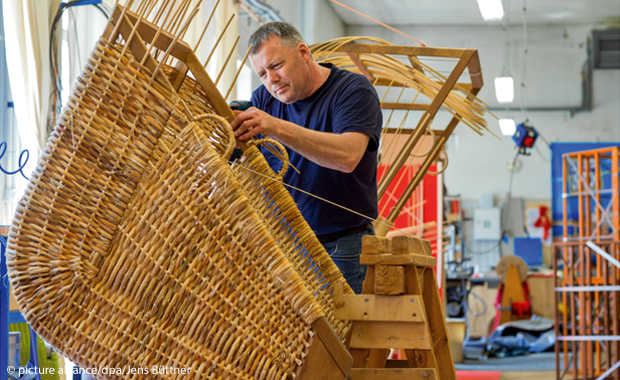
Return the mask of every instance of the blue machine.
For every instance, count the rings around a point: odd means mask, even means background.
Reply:
[[[521,257],[525,261],[528,266],[542,266],[542,242],[540,238],[518,237],[514,237],[514,255]]]
[[[533,126],[529,126],[524,122],[517,125],[516,130],[512,138],[516,145],[519,149],[519,153],[525,155],[531,155],[527,150],[533,148],[534,145],[538,136],[538,133]]]

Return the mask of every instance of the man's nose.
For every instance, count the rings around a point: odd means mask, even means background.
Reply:
[[[280,79],[279,75],[275,72],[268,72],[268,81],[273,84],[279,82]]]

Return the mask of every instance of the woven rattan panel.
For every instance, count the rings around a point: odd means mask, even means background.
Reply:
[[[345,282],[345,294],[354,294],[341,273],[318,240],[300,212],[290,194],[281,182],[281,176],[272,172],[261,152],[254,146],[250,146],[244,153],[244,157],[234,165],[234,172],[255,210],[268,227],[271,234],[303,280],[306,286],[323,309],[327,319],[338,336],[343,341],[351,322],[336,319],[333,314],[333,285],[338,281]],[[186,77],[179,92],[187,107],[196,114],[213,112],[206,95],[191,77]]]
[[[18,209],[10,233],[7,259],[11,284],[21,310],[36,332],[69,358],[84,368],[105,367],[149,368],[154,365],[188,369],[195,378],[289,379],[301,363],[311,338],[310,324],[325,313],[285,255],[270,232],[264,216],[259,216],[223,155],[232,150],[232,136],[223,125],[211,119],[188,124],[185,103],[171,90],[164,79],[152,80],[148,72],[102,40],[96,47],[54,131]],[[149,373],[135,377],[170,378],[178,376]],[[316,298],[327,298],[326,291]]]

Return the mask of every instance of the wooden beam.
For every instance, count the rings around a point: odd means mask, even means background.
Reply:
[[[407,110],[424,111],[429,110],[430,104],[403,103],[385,102],[381,102],[380,106],[382,110],[383,109]]]
[[[388,87],[389,86],[397,88],[397,87],[401,87],[405,86],[404,84],[394,81],[392,84],[392,79],[389,79],[384,77],[378,76],[376,80],[375,87],[380,86]],[[468,83],[457,83],[458,85],[464,89],[464,90],[469,91],[472,89],[472,84]],[[434,82],[437,83],[441,85],[443,85],[444,84],[436,81]]]
[[[416,69],[424,74],[424,71],[420,64],[413,58],[417,58],[417,57],[413,55],[409,55],[408,58],[410,63],[414,69]]]
[[[406,129],[402,128],[402,129],[393,128],[389,128],[382,131],[383,134],[394,134],[409,135],[413,133],[415,129]],[[436,134],[434,135],[439,135],[443,134],[444,130],[442,130],[432,129],[432,131]],[[427,130],[426,135],[430,135],[430,134]]]
[[[355,321],[351,327],[351,333],[350,348],[388,349],[392,348],[430,350],[431,348],[431,341],[426,324],[418,322],[390,322],[368,321]]]
[[[424,47],[403,46],[389,45],[367,44],[353,43],[349,43],[332,50],[335,52],[369,53],[384,54],[393,54],[436,57],[441,57],[460,58],[468,51],[472,51],[469,49],[440,48]]]
[[[390,296],[370,294],[364,295],[344,295],[342,282],[334,283],[334,314],[336,318],[344,320],[363,321],[384,321],[407,322],[424,322],[421,306],[421,296],[417,295]]]
[[[407,254],[403,255],[397,254],[398,255],[390,254],[363,254],[359,256],[361,265],[413,265],[425,267],[436,267],[436,259],[419,254]]]
[[[342,380],[346,378],[348,374],[342,374],[341,370],[331,356],[329,351],[322,341],[317,337],[315,335],[310,344],[311,344],[302,366],[298,368],[298,372],[296,378],[300,380]]]
[[[454,363],[452,355],[448,336],[447,335],[447,327],[435,274],[433,270],[427,269],[424,273],[422,281],[424,289],[423,295],[426,312],[426,317],[428,321],[432,340],[433,351],[438,370],[438,375],[441,380],[455,380],[457,379],[454,365],[445,365],[445,363]]]
[[[178,60],[174,70],[170,77],[170,81],[174,89],[178,92],[188,71],[188,68],[183,61]]]
[[[470,77],[471,83],[471,88],[479,89],[484,85],[483,81],[480,64],[479,57],[477,50],[476,50],[468,66],[468,72]],[[469,91],[472,89],[468,89]]]
[[[347,52],[347,54],[351,60],[360,71],[363,75],[367,77],[371,83],[374,83],[374,79],[375,79],[368,71],[368,70],[365,65],[364,65],[360,62],[358,54]]]
[[[137,31],[140,39],[147,43],[152,44],[159,28],[159,27],[145,19],[142,19]],[[190,52],[193,52],[189,45],[183,41],[179,39],[175,43],[169,54],[182,61],[186,61],[187,58]],[[163,51],[166,51],[175,38],[175,36],[166,31],[162,30],[154,43],[155,47]],[[126,12],[125,17],[126,17],[121,24],[120,30],[130,28],[128,33],[121,33],[124,37],[129,35],[138,18],[136,15],[130,12]],[[111,23],[107,26],[109,27],[117,24],[123,9],[122,5],[117,5],[113,12]],[[127,21],[128,21],[132,24],[130,25]]]
[[[324,317],[321,317],[315,321],[312,325],[313,330],[322,343],[330,354],[333,360],[337,365],[345,378],[347,376],[352,367],[353,359],[349,353]]]

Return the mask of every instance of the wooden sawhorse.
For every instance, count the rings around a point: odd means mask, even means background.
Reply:
[[[450,348],[445,319],[434,270],[437,261],[431,255],[430,241],[406,236],[388,238],[373,236],[363,236],[361,262],[368,267],[362,295],[344,295],[342,283],[335,285],[334,313],[337,318],[353,321],[345,343],[354,360],[353,368],[350,373],[350,380],[407,380],[411,379],[430,380],[456,380],[456,373]],[[405,349],[407,361],[387,361],[389,349]]]

